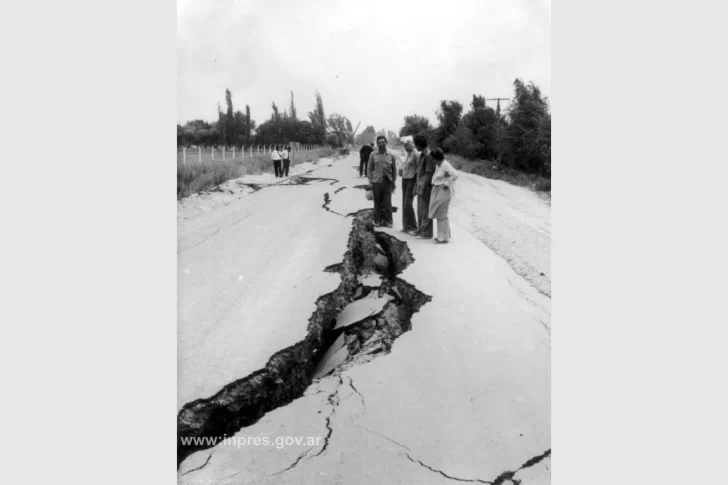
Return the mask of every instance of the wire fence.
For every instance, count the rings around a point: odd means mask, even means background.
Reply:
[[[262,155],[270,154],[274,149],[276,145],[226,146],[199,146],[177,147],[177,163],[185,165],[190,164],[199,164],[212,162],[235,161],[243,162],[249,159],[257,159]],[[309,152],[318,150],[324,147],[317,145],[308,145],[291,143],[292,158],[299,152]]]

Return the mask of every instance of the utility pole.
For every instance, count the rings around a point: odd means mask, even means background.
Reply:
[[[358,130],[359,126],[360,126],[361,122],[359,122],[356,127],[356,128],[348,139],[347,142],[345,149],[348,149],[349,144],[354,145],[354,139],[355,135]]]
[[[500,104],[500,100],[508,100],[511,98],[487,98],[486,100],[497,100],[497,105],[496,114],[498,125],[498,166],[501,167],[501,125]]]

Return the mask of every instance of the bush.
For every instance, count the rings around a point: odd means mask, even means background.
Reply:
[[[535,187],[534,187],[536,191],[552,192],[551,191],[551,180],[549,179],[545,179],[536,183]]]
[[[455,133],[445,138],[443,142],[443,147],[444,151],[454,153],[469,158],[476,158],[481,150],[483,145],[477,141],[470,130],[465,126],[460,126],[455,131]]]
[[[464,172],[470,173],[492,179],[505,181],[514,185],[530,188],[539,191],[546,191],[550,192],[550,179],[545,178],[535,174],[529,174],[504,166],[498,167],[496,161],[486,160],[469,160],[457,155],[449,154],[445,157],[453,166],[457,170]]]

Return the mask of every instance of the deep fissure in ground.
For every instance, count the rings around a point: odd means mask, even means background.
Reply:
[[[241,429],[255,423],[268,412],[285,405],[302,396],[314,379],[328,348],[343,334],[349,357],[328,373],[373,360],[378,354],[388,353],[396,339],[411,328],[411,316],[432,298],[396,276],[414,261],[407,244],[387,234],[374,231],[371,209],[357,212],[353,219],[346,252],[341,263],[327,267],[326,271],[340,273],[341,282],[337,289],[317,299],[316,309],[309,319],[306,339],[274,354],[264,368],[227,385],[213,396],[188,403],[178,412],[178,467],[191,453],[214,446],[217,440],[232,436]],[[386,297],[390,300],[379,313],[343,328],[335,329],[338,314],[351,302],[369,296],[375,290],[380,297]],[[381,275],[381,286],[368,288],[359,282],[359,277],[368,274]]]

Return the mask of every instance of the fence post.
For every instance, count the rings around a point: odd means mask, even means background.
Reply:
[[[198,161],[200,165],[201,163],[201,145],[198,145]]]
[[[225,155],[226,147],[227,146],[223,145],[223,161],[225,161],[226,157]]]
[[[211,149],[211,158],[213,162],[214,160],[214,146],[212,146]]]
[[[232,160],[235,161],[235,145],[233,145]]]
[[[186,147],[183,147],[183,165],[186,165]]]

